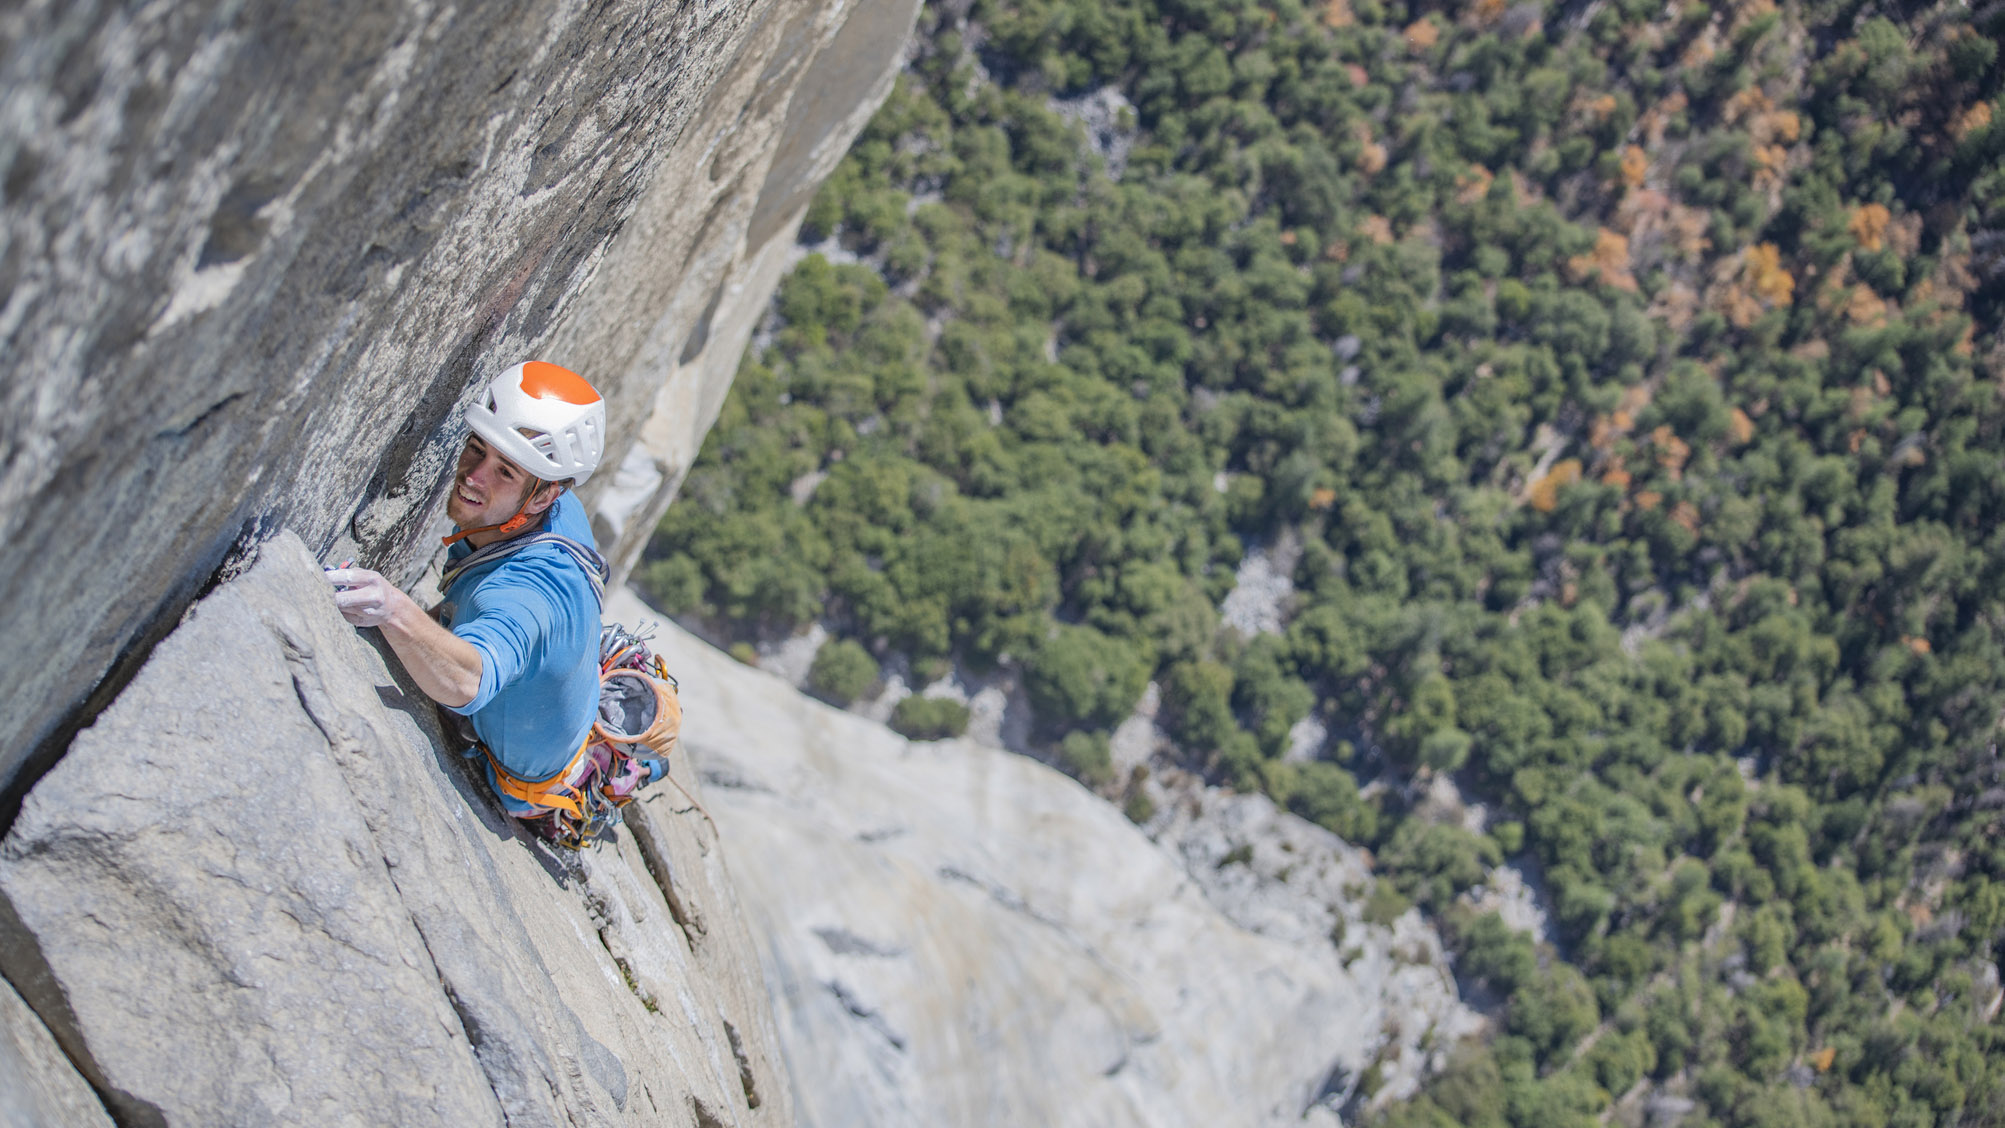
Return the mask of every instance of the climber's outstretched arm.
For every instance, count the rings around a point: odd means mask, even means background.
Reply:
[[[423,692],[441,704],[454,708],[465,706],[479,694],[483,665],[480,650],[430,617],[413,599],[378,573],[365,569],[350,568],[327,571],[326,576],[335,586],[335,604],[349,623],[359,627],[378,626],[406,669]]]

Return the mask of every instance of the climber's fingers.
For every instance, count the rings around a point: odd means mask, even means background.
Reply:
[[[381,574],[367,569],[342,568],[327,570],[324,574],[335,589],[335,605],[348,623],[359,627],[379,627],[390,619],[397,589]]]

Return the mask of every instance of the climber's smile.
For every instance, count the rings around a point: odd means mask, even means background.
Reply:
[[[447,515],[458,527],[471,528],[505,522],[520,509],[527,494],[538,483],[517,465],[494,450],[477,436],[470,436],[460,453],[447,506]]]

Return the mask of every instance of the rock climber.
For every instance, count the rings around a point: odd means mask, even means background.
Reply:
[[[379,627],[401,663],[423,692],[452,712],[467,718],[486,753],[488,779],[508,813],[522,820],[539,820],[563,802],[551,796],[580,770],[600,702],[599,652],[605,563],[596,551],[588,517],[572,489],[593,474],[604,452],[605,409],[602,398],[583,377],[555,364],[529,360],[500,374],[464,415],[470,432],[459,455],[445,511],[458,529],[451,537],[436,617],[377,572],[351,566],[327,571],[338,610],[355,627]]]

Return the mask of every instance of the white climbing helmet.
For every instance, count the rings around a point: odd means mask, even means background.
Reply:
[[[530,361],[514,366],[491,381],[484,399],[466,408],[466,419],[471,430],[498,452],[531,475],[546,482],[574,479],[573,485],[583,484],[597,468],[604,452],[605,404],[587,380],[564,367],[540,361]]]

